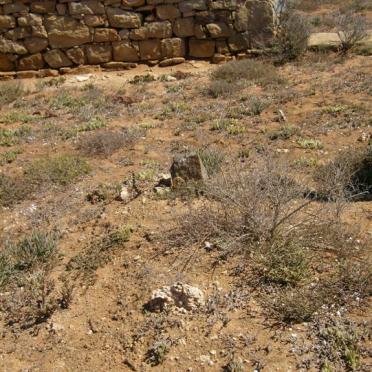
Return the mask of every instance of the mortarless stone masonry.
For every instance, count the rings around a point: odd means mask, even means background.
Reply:
[[[114,62],[113,67],[135,62],[157,61],[164,66],[182,62],[184,58],[212,58],[238,53],[254,46],[255,39],[267,34],[272,19],[271,0],[166,0],[87,0],[79,1],[63,0],[29,1],[0,0],[0,72],[48,69],[57,69],[87,64],[107,66],[110,62]]]

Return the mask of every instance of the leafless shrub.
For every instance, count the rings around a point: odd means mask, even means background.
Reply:
[[[166,239],[172,246],[190,248],[182,251],[186,257],[182,266],[186,268],[202,248],[216,252],[217,260],[224,260],[237,255],[245,262],[245,269],[252,274],[250,284],[269,290],[269,296],[262,296],[271,315],[280,321],[293,322],[309,320],[322,305],[344,304],[350,296],[358,295],[361,299],[369,295],[372,282],[372,271],[366,266],[358,266],[359,276],[352,273],[351,268],[357,268],[355,262],[368,260],[369,255],[367,247],[359,237],[359,232],[342,222],[343,210],[335,200],[329,203],[320,203],[305,192],[304,181],[291,179],[288,165],[271,156],[264,156],[251,162],[248,166],[226,169],[207,182],[204,192],[206,197],[197,207],[189,209],[188,213],[180,218],[179,227],[167,234]],[[341,198],[340,204],[347,202]],[[334,265],[335,260],[341,265]]]
[[[357,45],[361,41],[366,37],[367,33],[367,24],[365,18],[354,11],[349,11],[343,14],[339,12],[334,17],[335,21],[335,25],[337,29],[337,33],[340,39],[341,43],[341,52],[346,53]]]
[[[137,131],[133,130],[126,130],[116,131],[112,131],[108,130],[95,132],[85,136],[81,139],[78,145],[79,150],[86,155],[93,156],[101,155],[102,156],[110,156],[119,149],[124,148],[133,143],[133,141],[141,134]]]
[[[310,26],[307,19],[295,9],[292,2],[287,0],[279,0],[275,2],[274,11],[274,18],[275,20],[273,28],[273,33],[274,37],[272,41],[275,51],[279,56],[279,62],[283,62],[296,59],[302,54],[303,54],[307,47],[307,42],[310,35]]]
[[[289,172],[287,166],[276,161],[262,159],[248,167],[225,170],[210,181],[207,186],[206,193],[209,199],[205,202],[209,205],[196,210],[184,218],[181,235],[177,234],[176,239],[183,239],[188,238],[189,243],[194,243],[200,240],[212,239],[214,244],[227,255],[242,253],[248,253],[270,242],[274,241],[279,237],[285,241],[300,233],[301,229],[308,227],[314,216],[310,208],[312,202],[303,198],[303,189],[288,176]],[[304,215],[299,222],[298,215],[306,210],[309,215]],[[183,231],[187,236],[182,236]]]

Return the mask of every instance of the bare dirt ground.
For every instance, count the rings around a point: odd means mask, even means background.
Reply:
[[[289,173],[299,179],[309,179],[316,170],[347,150],[366,149],[371,137],[372,57],[351,55],[343,57],[335,53],[308,53],[298,61],[273,68],[273,73],[262,81],[242,79],[232,85],[215,86],[212,73],[220,67],[201,61],[191,61],[179,66],[165,68],[141,66],[130,71],[67,75],[57,78],[1,83],[11,99],[2,101],[0,112],[0,140],[1,174],[14,182],[1,185],[0,238],[4,248],[35,232],[56,235],[56,253],[51,260],[39,255],[42,279],[37,279],[38,269],[33,262],[16,267],[9,273],[0,258],[0,283],[21,278],[13,287],[1,287],[0,371],[124,371],[129,370],[184,371],[303,371],[370,370],[372,365],[370,336],[371,306],[368,295],[361,299],[356,293],[346,302],[318,310],[306,320],[288,322],[273,315],[266,299],[275,296],[275,290],[257,283],[240,267],[252,258],[238,256],[223,260],[217,253],[186,242],[170,247],[167,237],[170,230],[178,231],[178,219],[203,204],[204,193],[175,194],[171,189],[154,189],[170,167],[174,154],[187,151],[211,151],[222,170],[256,161],[264,152],[289,165]],[[187,283],[202,290],[206,299],[205,307],[194,311],[147,311],[144,307],[155,289],[177,282]],[[343,221],[347,226],[356,227],[370,257],[372,236],[372,201],[348,202]],[[64,158],[53,169],[38,160]],[[335,266],[338,261],[330,254],[324,265]],[[129,190],[129,198],[118,196],[123,190]],[[33,276],[22,283],[24,272]],[[64,173],[65,167],[71,167],[71,174]]]

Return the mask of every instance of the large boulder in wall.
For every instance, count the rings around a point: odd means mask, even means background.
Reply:
[[[111,45],[113,45],[113,57],[114,61],[125,62],[135,62],[139,61],[139,57],[138,52],[139,48],[137,43],[135,42],[132,43],[124,40],[120,42],[115,42]]]
[[[189,54],[191,57],[200,58],[206,58],[211,57],[214,55],[215,49],[215,41],[213,40],[193,39],[189,39]]]
[[[142,14],[130,11],[126,11],[119,8],[108,7],[106,10],[110,26],[117,28],[137,28],[141,26],[142,20]]]
[[[49,51],[44,54],[44,59],[49,66],[53,68],[55,68],[68,67],[72,65],[72,61],[68,58],[64,52],[60,50],[55,49]]]
[[[0,52],[0,70],[1,72],[5,72],[14,70],[14,63],[10,55],[2,54]]]
[[[57,16],[53,15],[45,17],[45,26],[48,33],[49,43],[52,48],[67,48],[80,45],[91,42],[92,38],[89,28],[77,20],[66,16]]]
[[[32,70],[38,70],[43,68],[44,66],[44,62],[43,57],[40,52],[32,55],[28,56],[22,58],[18,61],[17,70],[21,71]]]

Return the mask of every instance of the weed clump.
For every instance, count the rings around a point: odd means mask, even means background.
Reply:
[[[262,270],[259,274],[264,281],[268,283],[273,283],[281,285],[295,285],[303,280],[308,275],[308,270],[309,254],[306,249],[301,243],[291,239],[286,242],[275,242],[263,248],[262,254],[258,256],[258,265],[256,270]]]
[[[21,200],[24,200],[33,190],[33,186],[25,181],[21,176],[9,176],[4,174],[0,174],[0,206],[8,207]]]
[[[372,147],[368,146],[367,148],[347,150],[343,151],[333,160],[326,164],[319,167],[314,176],[316,182],[319,195],[330,200],[342,197],[343,198],[357,200],[370,198],[372,193]]]
[[[140,134],[139,132],[134,130],[126,129],[127,130],[115,131],[100,131],[86,136],[81,139],[78,145],[79,150],[86,155],[93,156],[109,156],[120,149],[132,144],[135,140]]]
[[[1,82],[0,85],[0,104],[5,105],[3,104],[8,104],[20,98],[24,93],[24,91],[22,85],[17,81],[15,82]]]
[[[50,234],[34,231],[29,235],[24,237],[17,242],[6,244],[4,249],[0,252],[0,288],[4,294],[0,300],[0,311],[9,326],[18,324],[22,328],[27,328],[44,321],[58,308],[57,296],[54,290],[54,282],[48,278],[48,273],[55,263],[57,258],[57,236],[54,234]]]
[[[283,82],[282,78],[279,76],[277,71],[273,65],[261,61],[246,59],[240,60],[229,62],[219,67],[213,71],[212,76],[213,81],[217,80],[226,82],[231,84],[243,81],[254,83],[263,86],[278,84]]]
[[[0,146],[5,146],[9,147],[19,143],[21,140],[30,135],[32,129],[28,126],[22,126],[16,129],[8,129],[0,128]]]
[[[161,340],[154,342],[147,352],[147,356],[146,359],[148,363],[152,366],[156,366],[161,364],[165,361],[167,353],[169,352],[171,344],[171,341],[167,339],[161,339]]]
[[[299,138],[297,141],[298,146],[303,149],[311,149],[313,150],[318,149],[323,149],[324,145],[323,144],[320,140],[315,139],[311,139]]]
[[[266,307],[270,316],[279,321],[285,323],[295,323],[308,322],[313,319],[314,314],[320,309],[323,303],[322,298],[323,293],[319,291],[319,288],[294,287],[289,289],[283,288],[276,289],[273,293],[269,293],[264,296],[263,303]]]
[[[85,160],[75,156],[67,155],[60,155],[52,157],[33,161],[25,170],[25,179],[29,182],[36,185],[47,184],[67,185],[79,177],[90,172],[90,166]]]
[[[223,163],[225,158],[225,154],[221,151],[217,149],[213,148],[205,148],[203,149],[199,149],[197,152],[200,158],[202,163],[205,167],[209,176],[211,176],[219,172]]]
[[[0,254],[0,287],[5,284],[16,277],[19,272],[29,271],[34,268],[42,266],[51,261],[55,256],[57,244],[57,240],[55,234],[47,234],[35,231],[29,235],[24,237],[16,243],[11,243],[7,244]]]
[[[23,174],[11,175],[0,174],[0,205],[8,207],[29,197],[41,186],[53,184],[61,186],[66,186],[80,177],[89,173],[90,167],[88,163],[84,160],[75,156],[64,155],[52,157],[43,159],[39,159],[32,162],[25,168]]]
[[[131,84],[135,85],[147,83],[151,82],[156,81],[156,78],[152,75],[148,73],[144,75],[137,75],[132,78],[129,82]]]
[[[276,140],[285,140],[290,139],[293,135],[297,133],[297,129],[290,125],[284,125],[277,131],[269,135],[269,139],[273,141]]]
[[[58,307],[58,301],[54,291],[55,285],[53,281],[47,278],[47,272],[44,270],[39,270],[25,275],[22,280],[19,286],[14,284],[7,289],[12,291],[12,296],[6,295],[0,301],[0,312],[3,313],[5,322],[9,326],[14,326],[18,325],[21,329],[26,329],[38,324],[46,321],[54,312]]]
[[[106,122],[103,120],[99,118],[93,118],[85,124],[80,125],[74,128],[69,130],[63,134],[63,139],[68,139],[74,137],[80,133],[92,131],[106,127]]]
[[[362,341],[368,337],[368,331],[364,326],[348,320],[333,320],[329,319],[319,325],[317,331],[317,336],[321,351],[320,354],[322,371],[341,370],[349,370],[353,371],[358,370],[361,365],[362,350],[361,345]]]

